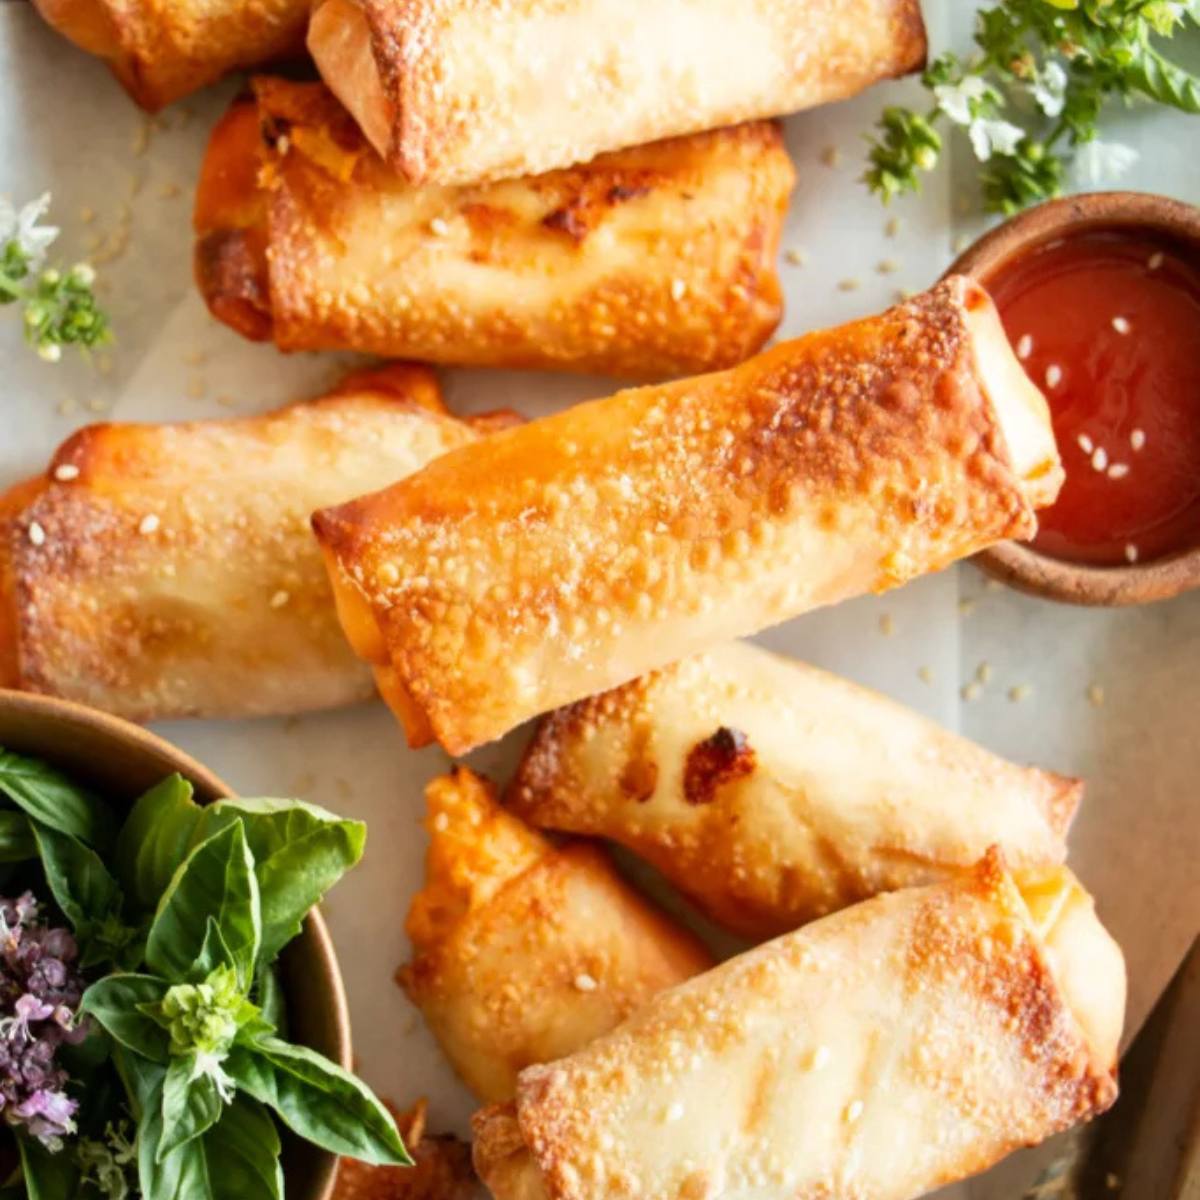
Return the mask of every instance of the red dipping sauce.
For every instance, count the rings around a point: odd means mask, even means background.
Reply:
[[[1096,565],[1143,562],[1200,544],[1200,276],[1199,255],[1181,243],[1136,230],[1087,231],[1048,242],[1003,267],[987,281],[1011,341],[1028,374],[1047,397],[1067,480],[1056,505],[1040,513],[1036,549],[1055,558]]]

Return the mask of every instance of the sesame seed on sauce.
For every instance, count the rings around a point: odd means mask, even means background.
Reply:
[[[66,482],[76,479],[80,473],[79,467],[74,464],[64,463],[55,468],[54,473],[54,478],[59,481]]]
[[[1146,441],[1146,436],[1144,430],[1137,428],[1131,432],[1129,440],[1132,449],[1136,452],[1140,451],[1144,448]]]
[[[1149,270],[1156,270],[1160,268],[1164,261],[1164,254],[1161,252],[1156,252],[1151,255],[1147,261],[1147,266]]]
[[[27,533],[29,541],[35,546],[41,546],[45,543],[46,535],[42,526],[36,521],[32,521],[28,527]]]
[[[1127,464],[1119,462],[1109,466],[1107,470],[1107,476],[1111,479],[1118,480],[1128,476],[1130,468]]]
[[[1130,333],[1131,325],[1127,318],[1120,316],[1115,316],[1112,321],[1112,326],[1117,333],[1124,335]]]
[[[1017,357],[1023,360],[1028,359],[1032,352],[1033,348],[1033,340],[1031,335],[1027,333],[1021,336],[1017,344]]]
[[[1099,472],[1103,472],[1107,469],[1108,463],[1108,456],[1106,450],[1102,447],[1097,447],[1091,457],[1091,463],[1094,469]]]
[[[141,520],[138,526],[138,532],[143,535],[148,535],[153,533],[159,529],[160,525],[160,518],[155,514],[151,513],[145,515]]]
[[[1090,456],[1093,452],[1095,448],[1094,444],[1089,435],[1080,433],[1077,439],[1078,444],[1085,454]]]
[[[1063,375],[1062,368],[1057,364],[1051,364],[1046,368],[1045,375],[1045,382],[1048,388],[1056,388],[1061,383]]]
[[[1133,543],[1127,543],[1125,547],[1125,557],[1128,563],[1133,564],[1138,561],[1139,553],[1137,545]]]

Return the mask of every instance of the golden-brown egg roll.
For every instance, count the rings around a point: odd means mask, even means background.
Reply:
[[[266,78],[255,80],[255,97],[238,100],[211,135],[195,206],[197,282],[212,313],[251,339],[272,339],[283,350],[344,348],[446,363],[588,371],[647,379],[731,366],[759,350],[779,323],[782,296],[774,264],[794,173],[777,126],[761,122],[625,150],[573,169],[481,187],[411,186],[382,162],[332,95],[319,85]]]
[[[1124,1009],[1125,979],[1122,954],[1097,919],[1091,899],[1064,867],[1026,889],[1018,888],[993,853],[973,871],[950,881],[877,897],[766,944],[658,997],[622,1026],[564,1060],[522,1071],[515,1106],[492,1107],[476,1118],[475,1167],[497,1200],[631,1200],[634,1196],[673,1200],[853,1197],[857,1200],[906,1200],[984,1169],[1008,1153],[1100,1113],[1116,1098],[1115,1062]]]
[[[991,845],[999,845],[1013,870],[1047,869],[1065,861],[1065,833],[1083,790],[1081,782],[1036,769],[1016,766],[875,692],[745,642],[732,642],[545,716],[506,794],[509,809],[535,826],[613,839],[645,858],[717,922],[758,941],[881,892],[930,882],[975,863]]]
[[[18,487],[11,502],[0,501],[0,638],[0,682],[83,702],[135,720],[188,716],[243,716],[300,712],[368,698],[372,680],[345,643],[308,518],[315,507],[397,479],[443,452],[476,439],[471,427],[446,413],[433,375],[426,368],[399,365],[353,376],[330,396],[255,417],[166,424],[100,424],[81,429],[58,449],[44,476]]]
[[[400,971],[400,982],[423,1015],[461,1077],[482,1100],[511,1099],[518,1072],[528,1065],[564,1056],[617,1025],[657,993],[709,968],[713,960],[693,936],[672,922],[621,879],[601,849],[581,842],[557,847],[499,807],[489,783],[459,767],[451,775],[435,779],[427,789],[429,846],[425,888],[413,898],[406,925],[414,950],[414,960]]]
[[[82,49],[105,60],[135,102],[152,112],[235,71],[302,53],[311,0],[34,0],[35,6],[49,24]]]
[[[522,0],[504,4],[462,0],[317,0],[308,35],[308,46],[325,80],[356,118],[381,155],[414,181],[454,184],[529,174],[587,161],[600,152],[756,118],[787,113],[853,95],[875,82],[920,68],[925,59],[926,39],[918,0],[652,0]]]
[[[376,669],[381,688],[417,745],[434,736],[453,754],[499,736],[525,719],[621,683],[719,642],[860,593],[885,590],[1007,537],[1029,538],[1036,529],[1035,508],[1053,500],[1063,479],[1044,398],[1026,377],[981,286],[955,276],[880,316],[787,342],[730,371],[634,390],[578,406],[453,453],[392,488],[314,516],[351,643]]]

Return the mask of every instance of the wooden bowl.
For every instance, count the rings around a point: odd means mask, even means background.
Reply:
[[[228,786],[201,764],[154,734],[118,718],[72,702],[0,688],[0,747],[45,760],[118,804],[128,804],[167,775],[177,772],[192,783],[197,801],[207,803],[232,794]],[[315,908],[307,915],[302,933],[283,952],[280,959],[283,988],[287,999],[290,1035],[298,1042],[318,1051],[349,1070],[352,1066],[349,1016],[339,967],[327,927]],[[283,1131],[283,1164],[287,1200],[330,1200],[338,1158]]]
[[[979,239],[952,264],[947,274],[968,274],[986,286],[1010,262],[1046,241],[1088,230],[1129,228],[1170,237],[1193,248],[1200,259],[1200,208],[1166,197],[1136,192],[1110,192],[1081,195],[1047,202],[1015,216]],[[1006,542],[987,549],[974,559],[985,572],[1025,592],[1058,601],[1084,605],[1114,606],[1140,604],[1170,598],[1200,585],[1200,537],[1197,545],[1149,562],[1115,566],[1087,566],[1050,557],[1025,544]]]

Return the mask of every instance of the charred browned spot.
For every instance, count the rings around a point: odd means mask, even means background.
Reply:
[[[620,775],[618,783],[623,794],[640,804],[648,801],[653,795],[657,785],[658,771],[657,764],[650,760],[638,757],[627,762]]]
[[[213,315],[252,340],[269,340],[273,326],[265,248],[258,245],[257,230],[217,229],[201,237],[196,244],[195,271],[198,286]]]
[[[633,185],[615,184],[607,191],[607,199],[609,203],[618,203],[644,196],[650,192],[650,187],[645,185]]]
[[[580,213],[576,205],[570,204],[553,211],[543,218],[542,223],[546,228],[565,233],[575,242],[582,242],[589,232],[587,221]]]
[[[696,744],[689,752],[684,771],[684,798],[689,804],[698,805],[710,803],[715,799],[717,789],[730,781],[746,776],[755,769],[756,755],[744,732],[722,726],[710,737]]]

